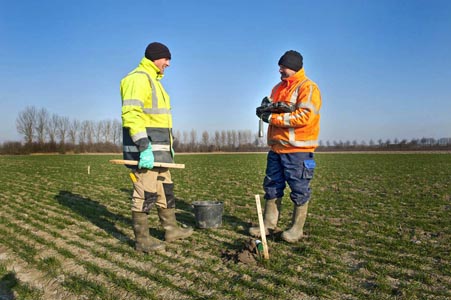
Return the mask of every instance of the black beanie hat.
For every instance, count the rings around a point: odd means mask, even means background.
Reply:
[[[145,57],[150,60],[153,61],[162,58],[166,58],[171,59],[171,54],[168,48],[168,47],[163,44],[157,42],[153,42],[148,45],[145,51]]]
[[[298,71],[303,68],[303,59],[302,55],[298,52],[293,50],[289,50],[281,57],[278,63],[280,65],[282,65],[288,68],[297,72]]]

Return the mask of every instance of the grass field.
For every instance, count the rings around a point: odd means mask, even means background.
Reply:
[[[172,170],[177,200],[177,219],[194,227],[195,220],[191,203],[200,200],[218,200],[224,202],[223,225],[217,229],[197,229],[191,239],[169,243],[165,252],[149,255],[134,252],[130,210],[131,183],[126,168],[108,163],[108,159],[121,158],[117,155],[3,156],[0,160],[0,299],[335,299],[451,299],[451,154],[318,154],[316,174],[312,184],[313,194],[305,230],[310,237],[295,245],[283,242],[278,235],[268,237],[270,260],[247,264],[224,260],[221,253],[225,250],[238,250],[249,237],[245,231],[253,223],[257,223],[254,194],[262,193],[261,184],[264,174],[266,156],[262,154],[177,155],[177,163],[186,163],[186,170]],[[288,227],[292,207],[287,190],[282,209],[281,229]],[[150,216],[150,233],[162,240],[163,232],[154,209]]]

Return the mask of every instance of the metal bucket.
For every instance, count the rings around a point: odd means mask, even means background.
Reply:
[[[223,203],[218,201],[196,201],[192,203],[194,210],[196,225],[199,228],[217,228],[222,225]]]

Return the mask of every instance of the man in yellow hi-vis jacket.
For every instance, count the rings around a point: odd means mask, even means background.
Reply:
[[[171,54],[166,46],[156,41],[148,45],[145,51],[145,56],[141,61],[138,67],[124,77],[121,82],[123,137],[123,151],[124,159],[139,161],[138,166],[127,166],[132,169],[130,175],[134,188],[132,199],[132,216],[133,226],[136,242],[134,247],[138,251],[147,253],[166,249],[164,243],[149,235],[148,214],[153,206],[157,206],[160,221],[165,231],[165,241],[168,242],[190,236],[193,231],[192,227],[184,228],[178,226],[175,217],[175,200],[170,171],[166,168],[154,167],[154,162],[165,162],[172,163],[174,154],[172,146],[173,139],[172,134],[172,121],[170,99],[160,81],[163,77],[165,69],[170,66]]]

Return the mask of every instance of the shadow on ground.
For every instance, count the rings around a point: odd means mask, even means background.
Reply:
[[[2,277],[0,279],[0,299],[5,300],[12,300],[16,299],[14,295],[13,288],[18,285],[19,282],[16,276],[13,272],[9,272]]]
[[[120,241],[133,245],[134,243],[129,237],[116,227],[116,223],[119,222],[131,227],[131,219],[111,212],[103,205],[99,202],[68,191],[61,191],[54,198],[62,205],[66,206],[79,215],[112,236]]]
[[[196,228],[196,220],[193,205],[189,202],[181,198],[176,198],[176,217],[177,221],[181,223],[191,227]],[[247,235],[247,229],[251,225],[241,219],[227,213],[225,208],[222,218],[222,226],[220,227],[228,226],[232,227],[240,233]],[[162,240],[164,239],[164,231],[161,227],[158,220],[157,222],[156,220],[151,218],[149,221],[149,226],[150,234],[155,237]],[[130,198],[133,192],[133,189],[128,189],[122,188],[120,191],[122,192]],[[149,214],[157,216],[156,207],[153,207]],[[127,222],[132,226],[131,222],[128,218]]]

